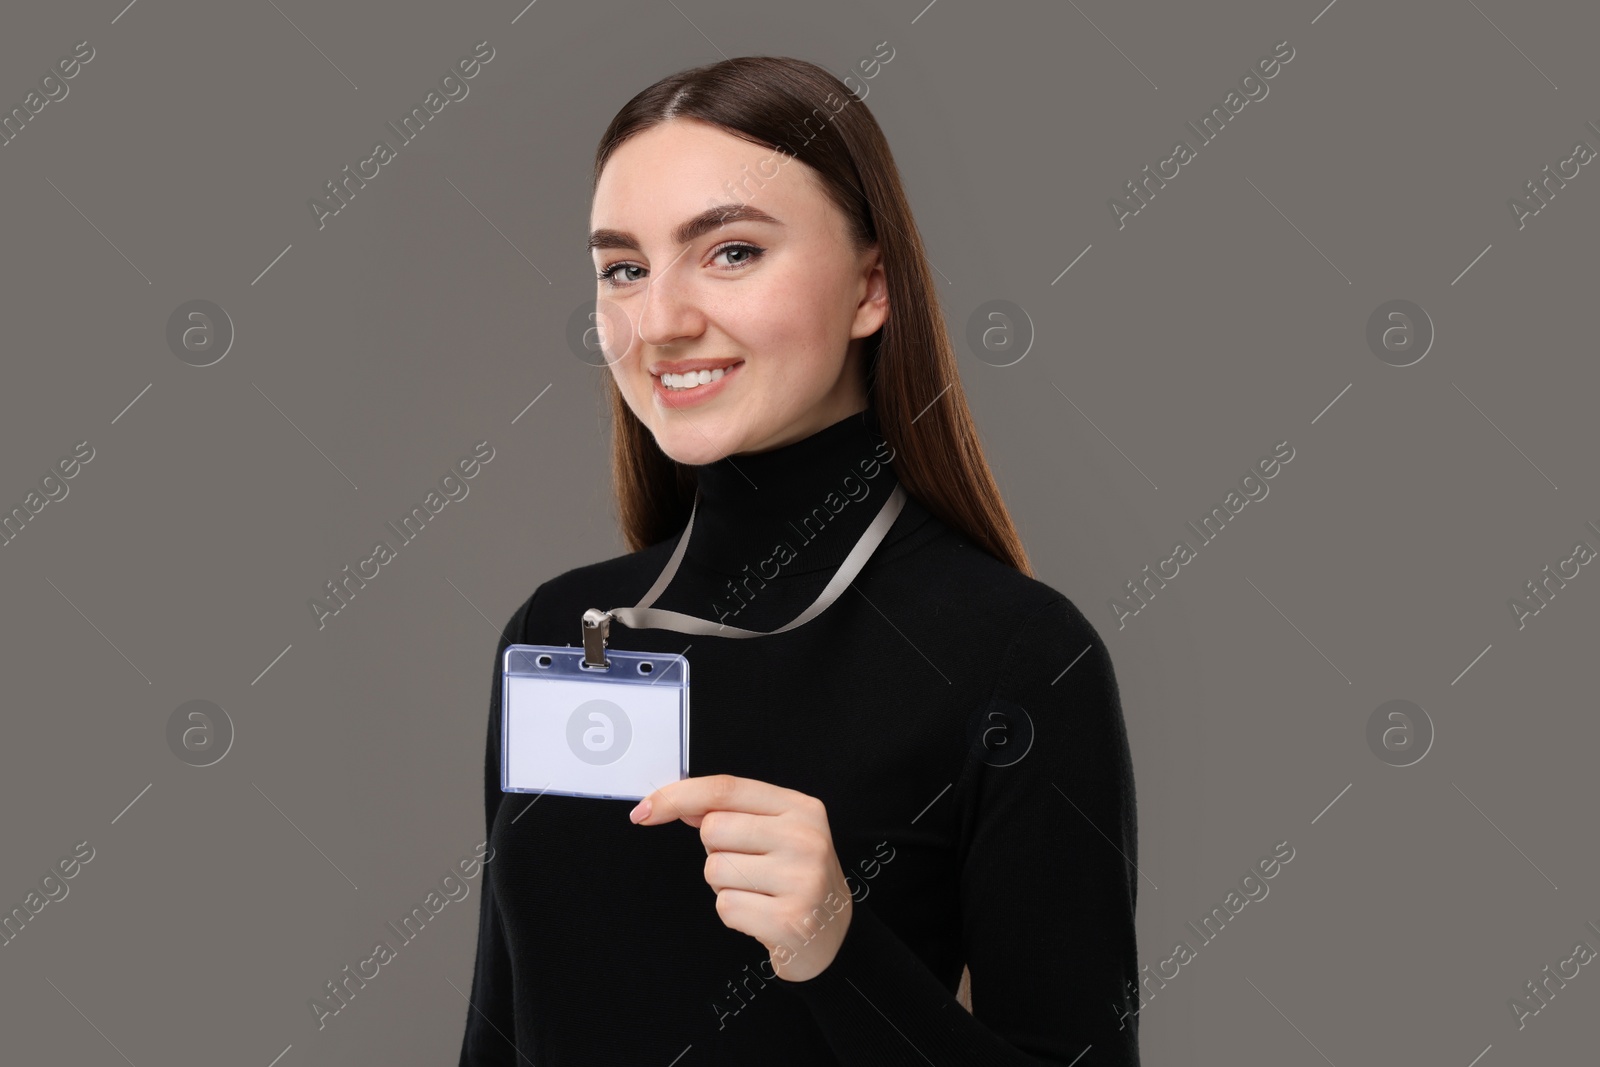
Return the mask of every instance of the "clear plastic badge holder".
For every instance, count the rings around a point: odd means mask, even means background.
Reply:
[[[504,792],[532,792],[591,798],[640,799],[663,784],[689,776],[689,663],[683,655],[604,649],[605,667],[586,666],[584,647],[513,644],[506,649],[502,675],[502,734],[501,787]]]

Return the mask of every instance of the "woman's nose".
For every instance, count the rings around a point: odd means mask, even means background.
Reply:
[[[679,261],[662,272],[647,279],[643,302],[636,328],[639,338],[649,345],[662,347],[703,333],[705,319],[692,278]]]

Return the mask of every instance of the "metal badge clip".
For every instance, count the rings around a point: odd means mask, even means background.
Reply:
[[[609,636],[609,627],[613,617],[612,613],[601,609],[592,608],[586,610],[582,618],[582,634],[585,653],[582,667],[596,669],[607,669],[610,665],[605,656],[605,646]]]

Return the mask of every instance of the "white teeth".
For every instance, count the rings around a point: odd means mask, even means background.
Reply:
[[[724,376],[725,368],[718,368],[713,370],[703,370],[682,374],[660,374],[660,379],[664,386],[670,389],[687,390],[715,381]]]

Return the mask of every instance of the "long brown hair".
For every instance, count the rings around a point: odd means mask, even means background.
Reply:
[[[613,117],[597,148],[592,191],[614,149],[634,135],[675,117],[699,120],[808,164],[847,220],[858,249],[878,243],[888,285],[888,318],[864,344],[867,393],[881,432],[894,450],[893,466],[900,483],[936,516],[994,557],[1032,577],[1032,568],[982,451],[923,246],[886,138],[864,102],[828,71],[812,63],[789,57],[753,56],[725,60],[669,75],[637,94]],[[630,552],[668,539],[686,525],[696,486],[694,470],[667,457],[626,403],[611,373],[605,386],[613,419],[612,469],[621,526]]]

